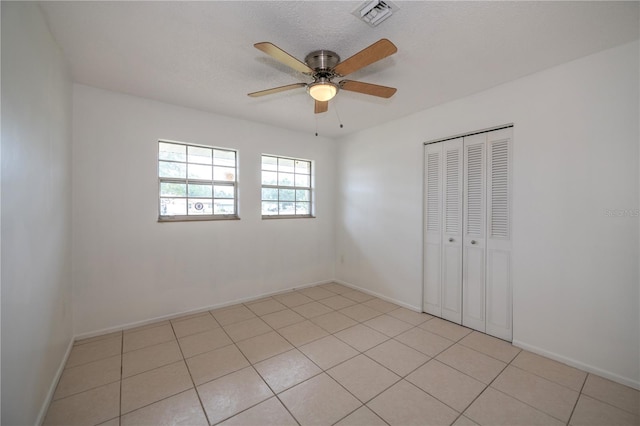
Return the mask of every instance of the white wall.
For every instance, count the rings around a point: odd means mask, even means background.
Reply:
[[[639,46],[637,42],[586,57],[468,97],[339,140],[339,194],[337,219],[336,278],[420,308],[422,292],[422,204],[423,142],[507,123],[514,123],[514,203],[513,207],[514,301],[514,343],[636,387],[640,386],[640,352],[638,216],[608,217],[606,209],[639,209]]]
[[[71,186],[70,160],[71,138],[71,79],[60,51],[51,35],[36,3],[19,3],[1,2],[2,111],[1,216],[1,251],[2,387],[2,425],[35,424],[46,405],[57,375],[73,336],[71,309]]]
[[[304,134],[74,84],[73,147],[73,272],[76,334],[89,333],[183,312],[214,306],[307,284],[332,280],[334,276],[334,205],[335,141],[313,135],[313,129]],[[239,149],[239,213],[241,221],[221,221],[158,223],[157,139],[165,139]],[[314,160],[317,209],[315,219],[262,220],[260,210],[260,156],[264,153]]]

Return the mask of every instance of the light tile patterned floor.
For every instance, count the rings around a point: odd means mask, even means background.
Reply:
[[[415,425],[639,425],[639,392],[602,378],[519,349],[503,341],[425,314],[420,314],[338,284],[332,283],[282,294],[260,300],[76,342],[56,390],[44,423],[48,425],[148,425],[171,424],[196,425],[218,424],[233,425]]]

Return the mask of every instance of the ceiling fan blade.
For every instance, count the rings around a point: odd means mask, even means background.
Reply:
[[[316,99],[315,104],[314,112],[317,113],[315,114],[327,112],[328,110],[328,101],[317,101]]]
[[[389,98],[396,93],[397,89],[395,88],[367,83],[356,81],[346,80],[342,80],[339,84],[341,89],[365,94],[385,98]]]
[[[397,52],[397,47],[392,42],[387,39],[382,39],[377,42],[364,49],[338,64],[333,71],[341,76],[345,76],[369,65],[393,54]]]
[[[276,93],[289,90],[306,86],[306,83],[296,83],[294,84],[286,85],[256,92],[249,93],[248,96],[253,97],[258,97]]]
[[[254,48],[255,47],[260,50],[282,63],[300,72],[305,73],[313,73],[314,71],[304,63],[297,59],[278,47],[273,44],[269,42],[261,42],[254,44]]]

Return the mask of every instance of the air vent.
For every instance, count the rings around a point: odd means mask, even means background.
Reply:
[[[388,1],[376,0],[366,1],[353,11],[352,14],[366,23],[370,26],[375,27],[391,16],[399,8],[394,4]]]

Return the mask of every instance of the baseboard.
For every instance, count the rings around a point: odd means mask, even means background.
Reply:
[[[75,339],[71,339],[68,345],[67,349],[51,384],[38,416],[37,419],[36,425],[40,425],[43,423],[57,386],[73,346]]]
[[[121,331],[143,326],[157,322],[169,320],[184,316],[207,312],[208,311],[218,309],[237,304],[249,302],[263,298],[280,294],[317,285],[335,282],[334,280],[324,280],[316,282],[298,285],[285,289],[260,294],[260,295],[237,299],[219,304],[206,306],[176,313],[165,315],[144,320],[127,323],[115,326],[78,334],[74,336],[74,341],[97,336],[114,332]]]
[[[422,312],[422,308],[417,306],[411,305],[395,299],[359,286],[352,284],[348,282],[337,279],[333,281],[342,285],[346,286],[381,299],[398,305],[419,313]]]
[[[520,348],[548,358],[582,370],[587,372],[592,373],[632,388],[640,390],[640,381],[634,380],[581,362],[537,347],[518,340],[513,340],[512,344]]]

